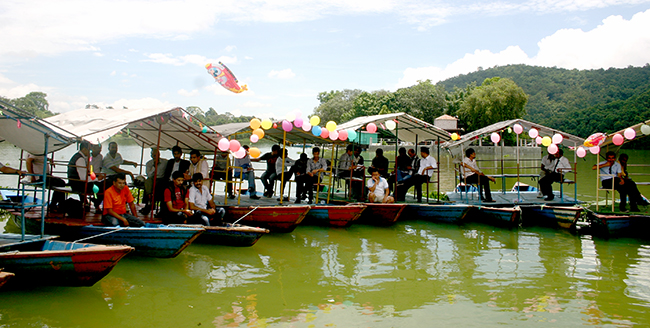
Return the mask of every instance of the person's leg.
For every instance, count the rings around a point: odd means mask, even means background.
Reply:
[[[119,220],[116,218],[110,215],[103,215],[101,220],[103,224],[107,225],[108,226],[119,226]]]
[[[629,179],[625,179],[625,185],[627,190],[627,194],[630,199],[630,203],[631,211],[639,211],[638,208],[638,204],[642,202],[642,198],[637,186],[635,182]]]
[[[317,181],[317,175],[311,176],[308,175],[306,176],[307,180],[307,184],[305,187],[307,190],[308,195],[308,199],[309,203],[312,203],[313,199],[313,191],[314,185]]]
[[[542,193],[548,200],[552,200],[554,197],[552,188],[552,184],[553,182],[550,174],[548,174],[541,178],[539,182],[540,189]]]
[[[466,182],[465,190],[469,189],[471,184],[476,184],[478,188],[478,193],[480,198],[483,198],[482,193],[482,189],[483,189],[480,183],[479,182],[479,175],[477,174],[473,174],[468,176],[464,179],[465,184]]]
[[[187,222],[189,223],[187,224],[198,224],[208,226],[210,226],[210,221],[208,216],[199,211],[196,211],[192,216],[188,218]]]
[[[480,185],[483,186],[484,191],[485,195],[485,200],[488,201],[492,201],[492,198],[490,188],[490,181],[486,176],[482,175],[483,176],[480,176],[481,181]]]
[[[272,196],[274,191],[274,184],[276,179],[278,179],[278,177],[277,173],[271,173],[269,176],[269,196]]]
[[[376,194],[375,196],[374,192],[370,192],[368,196],[368,200],[370,203],[374,203],[375,202]]]
[[[145,223],[140,219],[130,214],[126,213],[122,215],[127,221],[128,222],[130,227],[141,227],[145,225]]]
[[[414,184],[415,182],[415,188],[417,200],[419,202],[421,202],[422,198],[422,184],[425,180],[426,176],[421,175],[417,175],[416,174]]]
[[[269,178],[271,174],[269,171],[264,171],[260,178],[263,184],[264,188],[264,196],[266,196],[268,195],[269,187]]]

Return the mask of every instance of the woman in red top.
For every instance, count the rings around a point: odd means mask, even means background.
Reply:
[[[173,183],[164,191],[164,204],[161,208],[159,217],[161,218],[164,224],[171,224],[186,223],[187,218],[193,215],[193,212],[189,210],[187,199],[187,190],[184,184],[184,176],[182,172],[177,171],[172,174]]]

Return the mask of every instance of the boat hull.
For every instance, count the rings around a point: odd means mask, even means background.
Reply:
[[[640,215],[612,214],[601,214],[591,211],[587,211],[587,218],[594,233],[606,237],[623,237],[621,236],[643,237],[647,238],[647,233],[650,228],[650,216]]]
[[[24,245],[11,246],[11,251],[0,253],[0,266],[17,275],[8,284],[13,285],[23,284],[28,285],[41,284],[63,286],[91,286],[108,274],[121,258],[133,250],[133,247],[121,245],[111,245],[113,246],[45,240],[40,243],[31,243]]]
[[[513,208],[506,208],[488,207],[482,206],[476,208],[476,213],[472,214],[473,220],[478,222],[485,223],[497,226],[508,227],[517,227],[520,225],[521,215],[521,209],[517,206]]]
[[[323,226],[342,227],[348,227],[359,218],[366,207],[365,205],[346,206],[332,205],[316,205],[311,207],[302,224],[307,224]]]
[[[237,223],[256,227],[260,227],[268,229],[272,232],[280,232],[285,233],[292,232],[304,219],[310,208],[309,206],[282,206],[248,207],[230,206],[225,208],[226,212],[224,220],[228,222],[234,222],[238,220],[243,216],[249,214]]]
[[[575,229],[578,221],[584,212],[582,207],[543,206],[542,206],[526,206],[522,208],[522,212],[523,224],[528,225],[536,225],[552,227],[559,227],[565,229]]]
[[[364,224],[387,226],[391,225],[397,222],[407,205],[408,204],[392,204],[370,203],[363,203],[366,205],[366,209],[362,213],[357,222]],[[351,205],[349,206],[354,206],[358,204]]]
[[[459,224],[465,221],[473,206],[461,204],[445,205],[415,204],[408,204],[401,216],[401,220],[411,219],[416,220],[414,219],[425,220],[435,222],[439,222]]]
[[[234,226],[201,226],[206,230],[196,239],[195,243],[211,244],[240,247],[248,247],[252,246],[264,235],[270,232],[268,229],[246,226],[238,224]],[[176,226],[193,226],[191,225],[173,225]]]
[[[194,241],[199,235],[205,231],[203,228],[170,227],[162,225],[148,224],[143,227],[134,228],[124,227],[88,226],[81,227],[78,231],[79,236],[95,243],[128,245],[135,248],[134,254],[142,256],[164,258],[172,258],[176,256]]]

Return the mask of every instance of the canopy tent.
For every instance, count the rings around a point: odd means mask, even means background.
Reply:
[[[334,141],[328,138],[323,138],[318,136],[314,136],[311,132],[307,132],[294,126],[291,131],[286,132],[286,141],[289,145],[302,144],[336,144],[334,145],[344,144],[348,142],[339,140]],[[231,139],[236,139],[238,135],[252,133],[249,123],[232,123],[214,126],[211,126],[212,129]],[[281,122],[277,122],[278,127],[264,130],[264,137],[280,143],[285,139],[284,131],[281,126]]]
[[[461,136],[460,140],[445,142],[442,146],[449,149],[465,145],[474,141],[484,135],[502,131],[510,127],[511,128],[516,124],[520,124],[524,130],[524,134],[532,128],[538,130],[540,136],[547,136],[551,137],[555,134],[559,134],[562,135],[563,139],[561,144],[570,147],[575,147],[583,144],[584,139],[559,130],[547,127],[521,119],[514,119],[495,123],[489,126],[482,128]]]
[[[144,147],[150,147],[158,145],[162,148],[170,148],[177,145],[186,150],[194,149],[204,152],[214,152],[218,142],[223,136],[207,126],[203,126],[199,121],[199,127],[191,122],[197,120],[182,108],[178,107],[171,109],[81,109],[60,114],[46,119],[50,123],[60,127],[92,143],[102,142],[116,134],[122,132],[142,143]]]
[[[69,132],[64,130],[49,122],[35,117],[5,102],[0,100],[0,110],[2,113],[0,116],[0,141],[5,140],[14,145],[34,155],[43,155],[50,152],[62,149],[73,143],[76,136]]]
[[[636,124],[625,129],[615,132],[608,134],[606,138],[601,147],[621,147],[617,146],[613,143],[613,137],[617,134],[624,135],[625,130],[629,129],[633,129],[635,132],[635,139],[639,137],[644,137],[647,135],[642,132],[641,127],[644,125],[650,125],[650,120],[646,120],[645,122]],[[632,141],[624,137],[624,143]]]
[[[394,135],[399,139],[406,142],[415,143],[418,141],[443,139],[443,141],[450,140],[450,133],[431,124],[405,113],[391,113],[386,114],[358,117],[345,123],[341,124],[336,128],[339,130],[344,130],[348,129],[357,130],[370,123],[374,123],[380,128],[387,121],[391,120],[396,122],[396,129],[392,131],[384,130]]]

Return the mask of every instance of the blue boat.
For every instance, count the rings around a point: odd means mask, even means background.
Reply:
[[[519,206],[515,206],[514,208],[502,208],[492,207],[480,206],[475,208],[478,213],[473,214],[472,217],[474,221],[503,227],[519,227],[521,222],[521,210]]]
[[[0,267],[17,275],[9,281],[9,286],[26,285],[91,286],[108,274],[121,258],[133,250],[133,247],[120,245],[100,245],[84,243],[55,241],[46,239],[33,239],[17,243],[5,244],[0,247]]]
[[[199,227],[206,230],[196,239],[195,243],[214,244],[227,246],[246,247],[252,246],[264,235],[270,233],[269,229],[236,224],[231,224],[229,223],[225,226],[204,226],[179,224],[169,225],[175,227]]]
[[[584,212],[584,208],[577,206],[572,207],[568,206],[554,206],[534,205],[532,206],[522,206],[522,217],[524,225],[533,225],[546,226],[555,228],[559,227],[565,229],[575,229],[578,221]]]
[[[81,227],[78,231],[78,235],[83,237],[83,241],[89,240],[94,243],[128,245],[135,248],[134,254],[142,256],[165,258],[172,258],[176,256],[194,241],[199,235],[206,230],[202,227],[175,227],[156,224],[147,224],[143,227],[118,227],[96,226],[87,226]]]
[[[618,237],[622,236],[637,237],[648,239],[648,232],[650,228],[650,216],[638,214],[607,214],[597,213],[587,209],[587,219],[593,232],[598,235],[605,237]]]
[[[435,222],[453,223],[456,224],[463,223],[466,219],[468,214],[473,207],[472,205],[462,204],[408,204],[401,216],[401,220],[410,219],[417,219]]]

